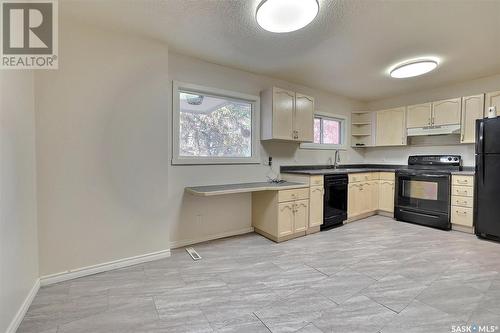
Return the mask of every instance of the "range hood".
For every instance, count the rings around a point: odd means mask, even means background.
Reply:
[[[454,124],[456,125],[433,126],[429,126],[418,128],[411,128],[407,129],[407,137],[420,136],[443,135],[456,134],[460,134],[461,130],[460,124]]]

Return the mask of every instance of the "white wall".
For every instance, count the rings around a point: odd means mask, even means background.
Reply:
[[[36,282],[38,278],[38,255],[36,201],[35,135],[33,73],[26,71],[8,71],[2,70],[0,74],[0,332],[5,332]]]
[[[39,209],[40,272],[42,276],[170,248],[170,242],[175,246],[229,233],[250,229],[250,195],[199,199],[184,194],[184,186],[265,180],[268,169],[264,165],[224,166],[171,166],[169,152],[171,148],[171,81],[177,80],[258,95],[261,90],[276,85],[297,90],[316,97],[318,110],[348,115],[358,104],[352,100],[183,56],[168,53],[167,44],[116,31],[100,30],[84,23],[66,20],[63,14],[60,29],[60,69],[36,74],[38,191]],[[325,163],[332,153],[298,149],[296,144],[263,144],[262,161],[270,154],[275,158],[275,169],[282,163]],[[361,161],[363,157],[350,149],[343,156],[345,161]]]
[[[184,187],[188,186],[224,183],[233,183],[265,180],[269,169],[261,163],[260,165],[191,166],[172,166],[170,174],[171,220],[170,235],[173,247],[225,234],[248,229],[251,225],[251,202],[249,194],[234,195],[211,198],[198,198],[184,193]],[[171,79],[239,92],[252,95],[259,95],[260,91],[273,86],[273,85],[301,92],[315,97],[317,110],[344,115],[349,118],[352,110],[362,108],[362,104],[352,100],[321,91],[226,67],[170,52],[169,57],[169,73]],[[269,155],[273,156],[275,170],[279,170],[279,165],[306,164],[326,164],[333,151],[322,151],[298,149],[298,144],[262,142],[261,147],[261,162],[267,161]],[[349,148],[341,154],[343,163],[362,161],[362,155]],[[346,129],[350,130],[349,121]]]
[[[63,14],[60,26],[60,62],[58,71],[39,71],[36,75],[36,109],[39,216],[40,270],[42,276],[120,259],[169,249],[168,148],[170,138],[168,124],[168,47],[163,43],[122,33],[102,30],[66,20]]]
[[[464,161],[464,165],[470,166],[474,166],[474,145],[470,144],[461,145],[457,144],[451,145],[452,140],[445,137],[431,137],[419,141],[416,145],[412,145],[405,147],[379,148],[374,148],[366,149],[364,156],[367,163],[377,162],[402,164],[406,164],[408,155],[416,154],[457,154],[462,155]],[[404,95],[369,103],[367,107],[371,110],[378,110],[386,108],[422,103],[444,99],[471,95],[500,90],[500,75],[491,76],[470,81],[449,85],[438,88],[420,91]]]

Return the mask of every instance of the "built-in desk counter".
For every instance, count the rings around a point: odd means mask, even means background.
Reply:
[[[275,183],[267,182],[256,182],[252,183],[228,184],[219,185],[215,185],[191,187],[185,187],[186,192],[196,196],[211,196],[232,194],[241,193],[246,193],[264,191],[275,191],[293,189],[303,188],[307,188],[310,186],[307,184],[292,182]]]
[[[291,181],[287,181],[280,183],[260,182],[252,183],[232,184],[190,187],[185,188],[186,192],[196,196],[205,197],[232,194],[248,193],[252,191],[252,224],[254,231],[274,241],[279,242],[311,233],[319,231],[319,225],[316,226],[309,223],[310,207],[310,184]],[[313,204],[313,214],[322,216],[322,212]],[[323,178],[321,175],[321,184]]]

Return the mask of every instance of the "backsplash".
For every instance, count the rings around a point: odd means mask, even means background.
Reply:
[[[364,156],[364,163],[400,164],[407,164],[408,156],[413,155],[461,155],[463,162],[463,166],[475,166],[475,146],[471,144],[465,145],[454,145],[432,146],[416,146],[394,147],[379,147],[366,149]]]

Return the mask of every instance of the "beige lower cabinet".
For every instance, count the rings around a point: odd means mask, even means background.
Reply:
[[[253,192],[252,197],[252,224],[256,232],[274,241],[278,242],[305,235],[308,228],[309,216],[309,188],[302,188],[289,190]]]
[[[453,229],[466,232],[473,233],[473,191],[474,177],[472,176],[452,175],[452,187],[451,210],[451,221]]]
[[[379,204],[378,208],[379,210],[391,213],[395,212],[394,211],[394,181],[381,180],[380,182],[379,180]]]
[[[289,181],[303,183],[309,185],[309,209],[308,222],[306,232],[308,234],[319,232],[321,224],[323,224],[323,211],[324,183],[324,175],[308,175],[290,174],[282,173],[282,179]]]
[[[312,231],[320,227],[323,222],[323,208],[324,186],[310,186],[309,213],[309,227]]]
[[[394,211],[394,172],[375,172],[371,173],[367,173],[349,174],[348,197],[348,220],[349,222],[367,217],[378,213],[386,215],[392,216]]]
[[[371,173],[357,173],[355,174],[349,174],[348,197],[348,221],[350,221],[368,216],[372,212],[376,211],[374,204],[374,193],[376,184],[376,180],[372,180],[373,174]]]

